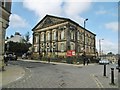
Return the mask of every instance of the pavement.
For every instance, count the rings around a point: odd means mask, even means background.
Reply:
[[[5,71],[1,71],[0,74],[0,88],[2,88],[2,87],[15,81],[18,80],[24,76],[25,72],[25,70],[21,67],[16,65],[12,65],[8,64],[8,66],[5,66]]]
[[[25,70],[21,67],[17,65],[9,65],[5,67],[6,70],[5,71],[1,71],[0,74],[0,87],[1,89],[3,85],[4,86],[17,80],[21,79],[25,74]],[[99,88],[118,88],[118,83],[117,80],[118,82],[118,78],[119,77],[115,78],[115,85],[111,85],[110,82],[110,78],[101,76],[102,75],[97,74],[96,75],[92,75],[92,76],[96,82],[96,84],[97,84]],[[83,64],[76,65],[74,64],[61,63],[53,62],[49,62],[52,64],[57,64],[70,65],[79,67],[83,66],[84,68]],[[49,63],[45,61],[31,60],[26,60],[28,59],[24,60],[20,59],[22,61],[34,62]],[[88,64],[91,65],[96,65],[94,64]],[[103,85],[104,84],[106,85]]]

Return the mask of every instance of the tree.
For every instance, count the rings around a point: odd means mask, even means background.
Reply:
[[[11,41],[6,44],[5,45],[5,51],[12,52],[16,53],[19,57],[20,56],[24,53],[27,53],[29,49],[30,46],[31,48],[31,44],[29,43],[23,43],[13,42]],[[9,44],[9,49],[7,49],[7,44]]]
[[[6,39],[9,39],[9,37],[6,37]]]
[[[114,55],[112,54],[114,53],[110,52],[106,55]]]
[[[28,31],[25,35],[25,39],[28,44],[30,37],[30,33]]]
[[[10,38],[11,36],[11,38],[15,36],[11,35]]]

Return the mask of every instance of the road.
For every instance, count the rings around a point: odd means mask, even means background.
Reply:
[[[20,65],[18,66],[24,67],[26,73],[25,74],[23,78],[15,82],[8,84],[10,85],[5,86],[5,88],[109,88],[114,87],[112,88],[117,88],[117,82],[118,78],[117,70],[115,70],[115,81],[116,85],[110,85],[110,68],[112,67],[111,65],[107,65],[107,76],[105,77],[103,77],[103,65],[94,64],[86,66],[76,66],[68,65],[58,64],[44,63],[36,62],[18,61],[11,61],[10,64],[15,65]]]

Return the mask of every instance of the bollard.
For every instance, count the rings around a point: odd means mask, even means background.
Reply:
[[[106,64],[104,64],[104,72],[103,76],[106,76]]]
[[[114,82],[114,68],[111,68],[111,84],[114,84],[112,85],[116,84]]]
[[[120,73],[120,66],[118,66],[118,73]]]

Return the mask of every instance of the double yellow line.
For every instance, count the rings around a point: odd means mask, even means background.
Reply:
[[[99,88],[104,88],[101,82],[96,78],[94,74],[90,74],[91,77],[93,77],[93,81],[94,80],[98,87]]]

